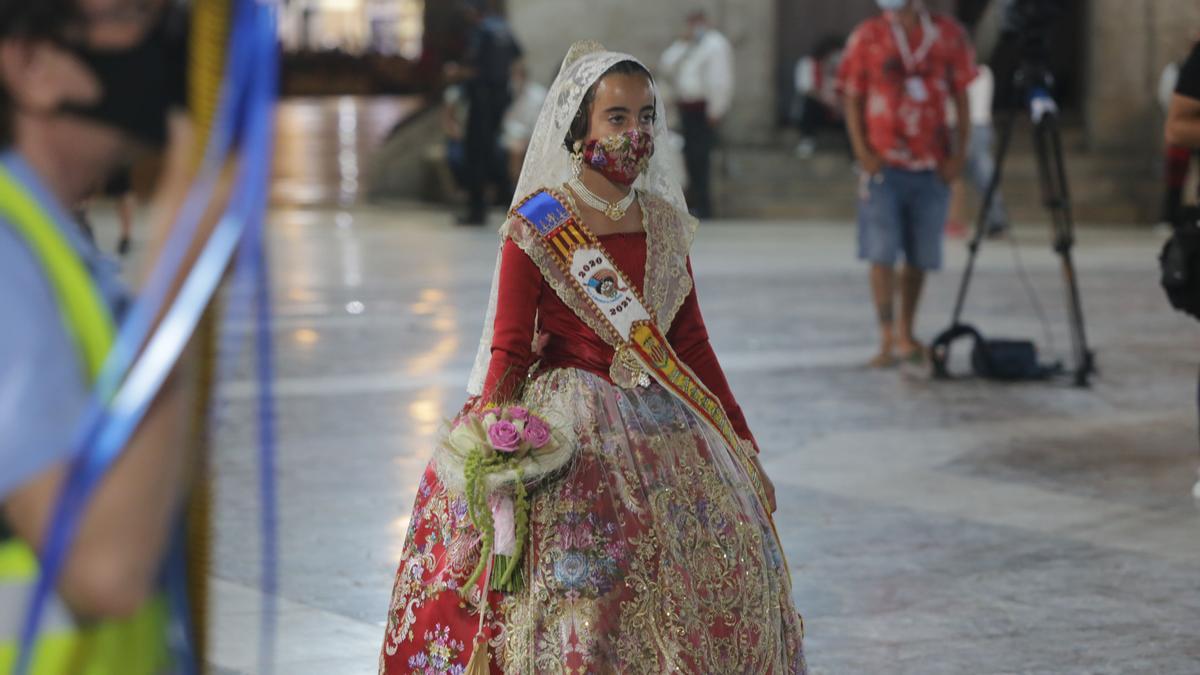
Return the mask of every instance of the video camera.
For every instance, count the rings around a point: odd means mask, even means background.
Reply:
[[[1053,92],[1054,77],[1050,67],[1053,29],[1066,10],[1065,0],[1002,0],[1004,4],[1001,36],[993,58],[997,75],[997,104],[1003,109],[1025,108],[1026,94],[1030,89],[1039,88]]]
[[[1025,61],[1045,63],[1049,61],[1052,27],[1065,11],[1065,0],[1005,0],[1003,20],[1002,39],[1015,39],[1020,48]]]

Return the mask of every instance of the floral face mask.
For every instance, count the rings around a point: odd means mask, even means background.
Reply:
[[[654,152],[653,136],[638,129],[634,129],[617,135],[587,142],[582,150],[582,160],[585,165],[597,171],[613,182],[629,186],[645,171]]]

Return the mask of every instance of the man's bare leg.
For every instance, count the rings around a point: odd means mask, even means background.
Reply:
[[[924,348],[915,338],[914,329],[915,319],[925,279],[925,272],[918,268],[906,264],[900,274],[900,294],[901,298],[900,331],[895,337],[896,350],[901,358],[907,358],[918,352],[923,352]]]
[[[879,325],[881,345],[879,353],[869,362],[869,366],[877,368],[887,367],[893,364],[895,346],[894,315],[895,277],[894,269],[890,266],[874,263],[870,267],[870,281]]]

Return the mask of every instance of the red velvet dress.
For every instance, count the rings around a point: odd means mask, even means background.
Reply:
[[[484,390],[484,399],[503,401],[509,399],[515,387],[522,381],[537,357],[531,350],[536,316],[540,327],[540,334],[549,338],[542,351],[538,372],[561,368],[576,368],[588,371],[611,382],[608,373],[615,351],[570,310],[550,287],[536,266],[514,242],[508,241],[505,246],[499,293],[500,306],[495,323],[491,362]],[[677,354],[719,399],[739,436],[754,441],[741,409],[736,402],[711,345],[693,286],[666,336]],[[605,235],[600,237],[616,264],[640,291],[644,285],[647,253],[645,233]]]
[[[564,410],[572,418],[579,451],[567,474],[534,492],[525,590],[514,594],[484,593],[482,579],[463,602],[458,591],[478,561],[479,535],[470,523],[462,499],[446,491],[431,465],[421,482],[394,590],[380,665],[380,673],[461,673],[470,656],[482,609],[493,673],[804,672],[800,621],[791,600],[787,569],[743,465],[732,459],[720,437],[658,384],[626,390],[612,384],[608,374],[614,352],[563,300],[524,249],[510,240],[505,243],[490,365],[483,397],[490,401],[511,401],[524,381],[523,402],[534,409]],[[693,286],[679,307],[666,336],[678,354],[720,399],[738,434],[753,440],[712,350]],[[647,235],[629,234],[600,237],[612,259],[639,289],[646,288]],[[539,357],[533,350],[535,331],[547,339]]]

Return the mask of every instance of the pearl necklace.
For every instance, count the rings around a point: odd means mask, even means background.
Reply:
[[[608,202],[591,191],[576,177],[568,181],[568,185],[586,204],[600,212],[614,222],[621,221],[637,196],[637,191],[632,188],[624,198],[616,202]]]

